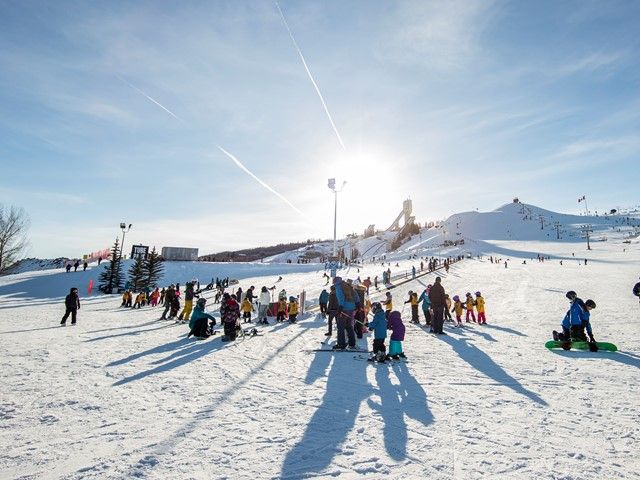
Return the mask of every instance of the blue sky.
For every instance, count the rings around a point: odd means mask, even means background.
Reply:
[[[371,223],[386,229],[410,196],[418,221],[437,220],[459,211],[493,209],[517,196],[528,203],[563,212],[578,212],[577,198],[586,193],[591,210],[638,204],[638,156],[640,152],[640,2],[370,1],[280,1],[280,6],[327,106],[335,131],[273,1],[131,2],[31,1],[3,0],[0,5],[0,202],[24,207],[31,216],[31,256],[76,256],[111,245],[122,221],[134,224],[126,243],[200,247],[200,253],[333,236],[333,196],[325,184],[330,176],[348,182],[339,199],[338,235],[361,231]],[[281,196],[274,194],[241,169],[221,147]]]

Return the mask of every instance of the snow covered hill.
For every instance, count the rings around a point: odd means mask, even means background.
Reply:
[[[45,271],[3,277],[0,286],[0,426],[0,479],[109,479],[136,478],[279,479],[324,478],[465,479],[638,479],[640,438],[640,326],[636,320],[640,306],[630,290],[640,274],[640,244],[623,242],[626,232],[614,232],[588,252],[582,242],[485,240],[485,252],[508,262],[491,263],[487,256],[456,262],[448,273],[439,272],[449,295],[481,290],[487,302],[487,325],[466,324],[461,330],[446,324],[446,337],[436,337],[408,322],[410,308],[402,305],[410,289],[421,291],[437,274],[427,274],[392,289],[395,308],[402,312],[407,330],[404,344],[409,363],[370,365],[363,354],[314,352],[325,338],[326,322],[310,311],[296,325],[276,324],[261,328],[263,335],[225,345],[218,335],[202,342],[186,338],[186,326],[159,320],[159,308],[121,309],[119,296],[83,296],[77,327],[58,327],[63,300],[44,296],[81,275]],[[617,353],[547,351],[543,345],[560,322],[568,305],[564,293],[570,289],[598,303],[591,316],[596,339],[618,343]],[[306,290],[314,303],[325,282],[321,271],[306,266],[224,264],[211,266],[240,279],[240,287],[270,285],[281,274],[280,286],[293,293]],[[378,274],[389,265],[367,262],[360,268],[343,269],[341,275],[352,278]],[[398,282],[418,260],[406,259],[390,266]],[[194,270],[176,265],[167,274],[188,278]],[[555,258],[544,262],[529,261],[535,251]],[[369,349],[372,341],[368,334],[357,345]],[[374,301],[385,294],[372,289]]]

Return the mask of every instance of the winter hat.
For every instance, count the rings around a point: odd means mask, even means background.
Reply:
[[[334,278],[333,283],[336,284],[342,281],[342,278],[338,276],[337,276],[335,277]]]
[[[452,299],[457,302],[460,300],[458,295],[455,295]]]
[[[196,304],[204,307],[206,303],[207,299],[205,298],[199,298]]]
[[[437,276],[439,277],[436,277],[435,281],[436,283],[440,283],[441,281],[441,277]]]
[[[567,299],[572,300],[576,298],[577,296],[576,292],[574,291],[568,291],[565,296],[566,296]]]
[[[396,322],[401,321],[401,313],[398,311],[392,311],[389,315],[389,322]]]
[[[475,292],[476,297],[477,296],[481,296],[481,292],[480,291],[476,291],[478,292]]]

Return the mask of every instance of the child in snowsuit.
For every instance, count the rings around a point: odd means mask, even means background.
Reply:
[[[463,305],[458,295],[455,295],[452,299],[454,303],[451,312],[455,312],[457,324],[458,327],[462,327],[462,322],[461,318],[463,310]]]
[[[276,318],[277,322],[282,322],[285,320],[287,313],[287,303],[286,299],[279,298],[278,302],[277,311],[277,316]]]
[[[478,315],[477,320],[479,324],[486,324],[485,311],[485,299],[481,296],[481,292],[477,291],[479,292],[475,292],[476,297],[475,302]]]
[[[234,341],[236,338],[237,331],[240,326],[238,325],[238,321],[240,314],[239,306],[235,299],[226,292],[223,297],[222,303],[220,308],[221,318],[224,328],[224,336],[221,341]]]
[[[390,292],[386,292],[386,299],[381,302],[385,307],[385,315],[388,321],[388,318],[393,308],[392,296]]]
[[[431,285],[428,285],[426,289],[422,293],[419,298],[418,303],[422,302],[422,308],[426,323],[429,327],[431,324],[431,315],[430,311],[431,305],[431,301],[429,297],[429,292]]]
[[[329,299],[329,294],[326,289],[323,289],[321,293],[320,292],[319,300],[320,312],[322,316],[323,320],[327,315],[327,306]]]
[[[151,299],[151,306],[153,307],[157,306],[160,295],[158,288],[156,288],[151,294],[150,301]]]
[[[299,308],[298,303],[296,298],[290,295],[289,300],[288,310],[289,316],[289,321],[292,323],[296,323],[299,310]]]
[[[388,322],[388,329],[392,330],[392,333],[390,341],[388,358],[399,359],[400,357],[405,358],[406,357],[403,351],[402,342],[404,341],[405,331],[405,327],[402,321],[400,312],[396,311],[392,311],[389,315]]]
[[[387,321],[385,317],[385,314],[380,303],[375,301],[372,305],[372,310],[374,316],[368,327],[370,331],[374,331],[373,350],[373,355],[367,360],[372,361],[385,362],[386,358],[386,352],[385,341],[387,334]]]
[[[471,297],[471,293],[467,292],[466,295],[465,307],[466,309],[466,317],[465,319],[467,323],[470,323],[469,320],[470,315],[472,319],[475,324],[476,320],[474,310],[475,303],[472,296]]]
[[[450,312],[452,305],[451,299],[448,294],[445,294],[445,308],[444,312],[445,320],[452,321],[452,317],[450,313]]]
[[[132,303],[132,293],[128,290],[126,290],[123,294],[121,307],[131,307]]]
[[[419,323],[418,306],[418,298],[417,294],[412,291],[409,291],[409,299],[403,303],[406,303],[404,304],[410,303],[411,307],[412,315],[411,322],[414,323]]]
[[[197,302],[196,306],[193,311],[189,323],[190,331],[187,337],[188,339],[192,334],[198,339],[204,339],[212,335],[211,328],[216,325],[216,321],[214,317],[206,313],[205,310],[206,298],[200,298]],[[211,327],[209,324],[209,320],[211,320]]]
[[[242,302],[240,311],[241,310],[244,324],[245,323],[250,323],[251,321],[251,314],[254,310],[254,308],[251,302],[248,298],[245,298]]]

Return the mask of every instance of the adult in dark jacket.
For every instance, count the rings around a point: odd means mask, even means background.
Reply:
[[[76,323],[77,310],[81,309],[80,308],[80,304],[78,292],[77,288],[74,287],[70,289],[70,293],[65,297],[65,304],[66,310],[64,315],[60,323],[63,327],[66,323],[67,318],[71,315],[71,325],[75,325]]]
[[[324,335],[329,336],[333,335],[332,334],[332,325],[338,313],[339,303],[336,294],[335,286],[333,284],[330,288],[330,292],[328,296],[327,312],[328,318],[328,332]]]
[[[173,299],[175,298],[175,291],[173,285],[172,285],[167,288],[167,289],[164,296],[164,305],[165,309],[161,317],[162,321],[163,320],[167,319],[167,315],[170,311]]]
[[[441,277],[436,277],[435,283],[431,288],[429,294],[429,298],[431,301],[431,306],[433,313],[433,332],[437,334],[444,334],[443,330],[444,316],[444,309],[446,306],[446,302],[445,291],[441,283]]]
[[[360,300],[353,286],[347,282],[343,282],[340,277],[335,277],[334,281],[336,296],[339,304],[337,316],[337,342],[333,349],[339,350],[347,348],[355,348],[356,344],[356,339],[354,325],[354,314],[356,309],[360,304]]]
[[[633,294],[638,297],[640,298],[640,282],[639,282],[637,283],[636,283],[633,289]]]

